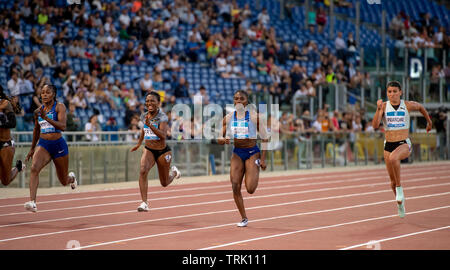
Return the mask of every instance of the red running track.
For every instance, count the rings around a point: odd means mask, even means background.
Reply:
[[[23,205],[29,198],[0,199],[0,250],[37,249],[55,250],[68,248],[87,249],[121,249],[169,250],[218,249],[270,250],[279,249],[288,250],[385,249],[450,249],[450,178],[448,163],[427,165],[418,164],[402,166],[402,182],[406,199],[406,215],[404,219],[397,217],[397,208],[386,170],[382,168],[358,170],[353,169],[337,172],[324,171],[317,173],[301,171],[296,175],[277,177],[261,177],[256,193],[250,195],[243,189],[244,200],[250,224],[245,228],[235,227],[240,217],[233,200],[231,186],[228,181],[156,187],[151,187],[149,194],[151,211],[140,213],[136,211],[140,199],[139,188],[39,196],[37,214],[24,211]]]

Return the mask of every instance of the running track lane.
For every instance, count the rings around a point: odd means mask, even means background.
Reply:
[[[151,212],[138,214],[135,210],[140,201],[138,189],[133,189],[40,196],[37,214],[25,212],[22,207],[27,198],[0,199],[0,249],[65,249],[69,240],[77,240],[83,249],[280,249],[333,249],[358,248],[366,249],[370,240],[379,240],[378,245],[388,249],[449,249],[450,223],[450,184],[447,165],[429,165],[408,166],[402,167],[402,179],[406,197],[407,216],[403,219],[398,218],[386,171],[382,169],[364,170],[347,170],[343,172],[301,174],[278,179],[274,177],[261,178],[257,192],[249,196],[243,188],[243,194],[250,222],[248,228],[238,228],[234,225],[240,218],[233,201],[229,181],[199,184],[177,185],[168,188],[152,187],[149,193]]]

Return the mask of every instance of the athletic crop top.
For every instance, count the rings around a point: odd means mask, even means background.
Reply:
[[[233,138],[238,139],[256,139],[256,128],[254,124],[250,119],[250,114],[248,110],[247,112],[246,110],[244,119],[237,119],[237,113],[236,110],[233,114],[233,117],[231,123],[231,131],[233,135]]]
[[[148,112],[141,114],[141,120],[144,124],[144,139],[147,140],[160,140],[160,139],[150,128],[145,122]],[[159,128],[160,123],[163,122],[168,122],[168,118],[166,114],[158,108],[158,112],[156,116],[152,119],[150,119],[150,124],[152,124],[155,128]]]
[[[387,101],[383,121],[384,126],[386,131],[400,130],[409,129],[410,125],[410,117],[405,103],[404,100],[401,100],[400,104],[397,110],[391,105],[390,101]]]
[[[59,133],[62,131],[55,128],[55,127],[45,120],[39,115],[38,118],[38,122],[40,126],[40,131],[42,134],[53,133]],[[55,101],[53,106],[51,110],[46,114],[48,118],[54,120],[54,121],[58,121],[58,117],[57,115],[56,108],[57,102]],[[44,106],[45,105],[42,105],[42,109]]]

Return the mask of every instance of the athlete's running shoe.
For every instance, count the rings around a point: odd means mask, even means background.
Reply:
[[[241,221],[242,222],[237,223],[237,226],[240,227],[246,227],[248,224],[248,219],[246,218]]]
[[[396,187],[396,200],[398,204],[401,204],[404,200],[404,196],[402,187]]]
[[[398,214],[400,218],[404,218],[405,214],[405,201],[404,198],[401,204],[398,204]]]
[[[24,206],[26,210],[33,212],[37,212],[37,207],[35,202],[33,201],[28,201],[30,202],[26,202]]]
[[[25,162],[24,164],[21,160],[17,160],[16,163],[15,167],[17,168],[18,172],[19,172],[23,171],[26,167]]]
[[[181,173],[180,172],[176,166],[172,166],[171,168],[171,172],[172,170],[175,174],[175,177],[173,178],[178,179],[181,177]]]
[[[73,190],[74,189],[77,187],[77,180],[74,172],[70,172],[69,175],[70,178],[71,176],[74,180],[74,182],[70,184],[70,186]]]
[[[147,203],[146,202],[142,202],[138,208],[137,207],[138,212],[145,212],[149,211],[149,208]]]

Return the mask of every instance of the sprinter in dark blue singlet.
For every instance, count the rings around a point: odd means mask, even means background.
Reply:
[[[5,95],[1,86],[0,87],[0,177],[1,183],[5,186],[9,185],[23,169],[24,165],[21,160],[16,160],[16,166],[11,169],[12,164],[15,152],[14,142],[11,137],[10,129],[15,128],[16,124],[16,120],[15,113],[21,109],[17,107],[17,105],[12,103],[9,98]]]
[[[141,115],[141,121],[144,122],[144,127],[142,130],[136,146],[131,149],[131,152],[136,151],[145,139],[145,148],[142,154],[140,168],[139,184],[142,201],[137,210],[140,212],[147,212],[149,209],[147,198],[148,188],[148,174],[150,170],[156,163],[158,168],[158,172],[161,185],[164,187],[168,186],[175,178],[180,178],[182,173],[174,166],[170,166],[172,159],[172,153],[170,148],[166,143],[166,139],[168,127],[168,116],[160,109],[160,95],[156,92],[151,92],[146,96],[145,105],[147,112]]]
[[[223,121],[223,133],[225,137],[217,140],[218,144],[230,144],[230,138],[227,134],[232,135],[234,142],[234,147],[231,159],[230,178],[232,186],[234,200],[243,220],[236,225],[239,227],[247,227],[248,221],[245,209],[241,189],[245,174],[245,183],[246,189],[249,194],[253,194],[256,190],[259,179],[259,168],[266,170],[266,165],[265,161],[266,155],[266,149],[264,148],[260,151],[257,145],[257,131],[259,130],[266,139],[265,134],[266,127],[263,125],[261,130],[257,129],[261,118],[257,113],[250,110],[246,110],[248,103],[248,93],[242,90],[238,90],[234,95],[234,105],[236,110],[225,117]]]
[[[75,189],[77,185],[77,181],[74,172],[68,173],[69,161],[69,155],[68,147],[61,133],[66,127],[66,106],[62,103],[58,103],[56,99],[56,86],[45,84],[41,92],[41,98],[43,105],[39,108],[35,110],[34,114],[35,126],[33,132],[33,138],[31,148],[26,158],[26,161],[32,160],[30,176],[30,201],[25,204],[25,209],[32,212],[37,212],[36,199],[37,190],[39,183],[39,173],[52,159],[56,169],[57,176],[62,185],[66,186],[70,184],[71,188]]]

